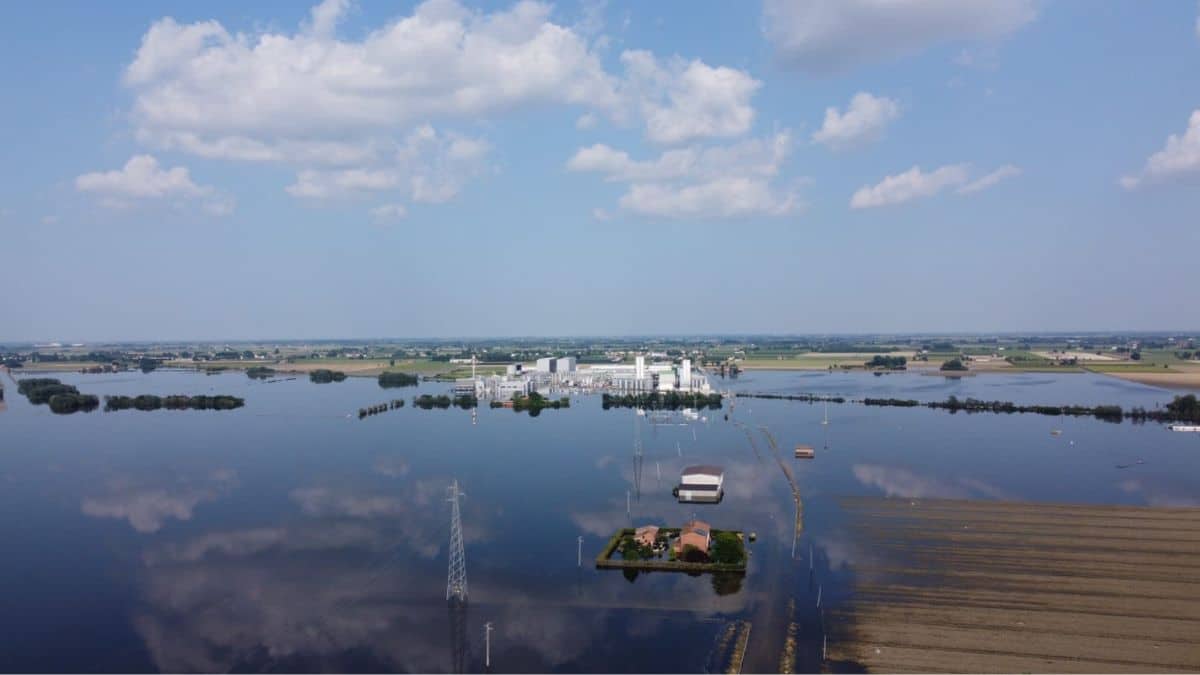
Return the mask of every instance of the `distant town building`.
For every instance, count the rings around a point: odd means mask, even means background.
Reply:
[[[556,360],[555,367],[555,372],[560,373],[570,373],[575,372],[577,363],[576,357],[561,357]]]
[[[548,357],[546,358],[539,358],[536,363],[536,369],[538,372],[549,373],[554,373],[557,369],[557,359]]]
[[[715,503],[720,501],[723,497],[723,485],[724,473],[721,467],[706,465],[687,466],[682,472],[680,485],[675,488],[674,493],[680,502],[692,502]]]
[[[518,363],[514,364],[508,364],[506,367],[506,375],[510,377],[520,375],[523,371],[523,364]]]

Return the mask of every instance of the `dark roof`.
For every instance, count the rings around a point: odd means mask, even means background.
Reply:
[[[708,492],[716,492],[719,488],[715,485],[710,485],[706,484],[700,485],[683,483],[678,486],[676,490],[684,490]]]
[[[719,476],[723,475],[723,470],[721,467],[710,465],[697,465],[693,466],[685,467],[682,472],[683,475],[694,474],[703,474],[715,476]]]

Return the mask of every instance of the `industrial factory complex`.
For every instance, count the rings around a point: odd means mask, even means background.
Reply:
[[[711,393],[711,385],[706,375],[693,369],[691,360],[684,358],[681,362],[647,363],[646,357],[638,355],[633,364],[603,364],[579,366],[575,357],[539,358],[534,369],[528,370],[521,364],[508,365],[504,375],[478,376],[457,380],[454,387],[455,394],[469,394],[481,398],[510,399],[515,395],[527,395],[534,391],[573,390],[628,393],[681,392]]]

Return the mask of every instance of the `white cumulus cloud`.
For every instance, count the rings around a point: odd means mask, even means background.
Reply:
[[[135,155],[128,160],[122,168],[104,172],[92,172],[78,176],[74,182],[77,190],[98,195],[103,205],[116,208],[129,206],[136,202],[150,200],[176,200],[176,204],[186,200],[197,200],[206,211],[215,215],[224,215],[232,210],[232,202],[229,198],[218,195],[213,187],[198,185],[192,180],[189,170],[185,167],[162,168],[156,158],[150,155]]]
[[[850,205],[853,209],[873,208],[904,203],[915,199],[931,197],[949,188],[957,188],[956,193],[964,195],[976,193],[989,188],[1006,179],[1020,174],[1022,170],[1012,165],[1005,165],[972,181],[970,166],[966,164],[955,164],[940,167],[930,172],[925,172],[917,165],[902,173],[886,177],[875,185],[863,186],[852,195]]]
[[[687,62],[677,58],[663,64],[651,53],[644,51],[626,51],[621,57],[627,76],[622,91],[638,109],[645,121],[647,138],[655,143],[676,144],[701,138],[732,137],[744,134],[751,128],[756,114],[749,100],[761,86],[760,82],[743,71],[725,67],[712,67],[698,60]]]
[[[986,175],[960,187],[957,192],[961,194],[969,194],[981,191],[989,188],[1009,178],[1019,176],[1022,172],[1021,168],[1011,165],[1005,165]]]
[[[490,147],[486,142],[452,133],[439,132],[431,126],[425,125],[410,132],[403,142],[390,151],[388,161],[375,167],[340,169],[306,169],[299,172],[296,181],[285,189],[294,196],[312,200],[352,197],[375,192],[398,192],[417,202],[442,203],[456,196],[468,179],[483,171]]]
[[[833,107],[826,108],[823,126],[811,135],[814,142],[821,143],[833,148],[847,148],[878,139],[888,123],[899,116],[900,108],[897,102],[885,97],[876,97],[864,91],[853,96],[844,113]]]
[[[580,129],[591,129],[603,118],[623,127],[641,126],[646,139],[659,144],[685,144],[697,139],[735,137],[749,132],[756,115],[750,100],[762,84],[744,71],[675,56],[661,59],[648,51],[624,51],[619,60],[621,70],[607,71],[599,54],[604,51],[603,10],[599,4],[574,26],[554,22],[550,4],[526,0],[492,11],[469,9],[455,0],[426,0],[408,13],[353,38],[339,34],[339,26],[350,7],[349,0],[325,0],[294,31],[272,29],[248,33],[231,31],[215,20],[184,23],[166,17],[151,24],[122,80],[133,96],[132,117],[136,141],[148,147],[231,161],[280,163],[297,170],[297,180],[286,191],[299,198],[321,199],[388,190],[417,202],[443,202],[457,196],[469,179],[482,173],[488,143],[449,130],[454,123],[484,120],[529,105],[574,106]],[[414,135],[428,134],[435,122],[438,128],[433,140],[414,145]]]
[[[1160,180],[1184,174],[1200,172],[1200,108],[1191,113],[1186,131],[1181,135],[1172,134],[1168,137],[1164,148],[1150,156],[1139,173],[1121,178],[1120,184],[1127,189],[1134,189],[1146,181]]]
[[[946,188],[964,184],[968,178],[968,170],[965,164],[942,166],[928,173],[922,171],[918,165],[900,174],[885,177],[880,183],[872,186],[865,186],[856,191],[851,198],[850,207],[856,209],[870,208],[902,203],[914,199],[933,196]]]
[[[956,41],[998,40],[1034,20],[1037,14],[1034,0],[793,0],[765,0],[762,29],[780,60],[805,71],[830,72],[915,52],[935,44]]]
[[[783,215],[794,211],[801,204],[794,190],[780,188],[775,184],[781,167],[791,151],[791,133],[784,131],[768,138],[744,140],[730,145],[706,147],[695,146],[665,151],[652,160],[635,160],[626,152],[601,144],[579,149],[566,163],[569,171],[601,173],[606,181],[630,184],[618,203],[623,210],[642,215],[671,218],[730,218],[757,215]]]

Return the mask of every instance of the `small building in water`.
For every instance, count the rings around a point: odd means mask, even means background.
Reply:
[[[636,528],[634,537],[636,542],[640,545],[652,548],[656,542],[660,528],[654,525],[647,525]]]
[[[721,467],[708,465],[687,466],[682,472],[680,484],[675,488],[673,492],[680,502],[718,503],[723,497],[723,487],[724,473]]]
[[[674,551],[677,557],[681,557],[686,547],[691,546],[695,548],[706,555],[709,553],[711,541],[710,526],[705,522],[693,519],[682,526],[679,537],[674,540]]]

